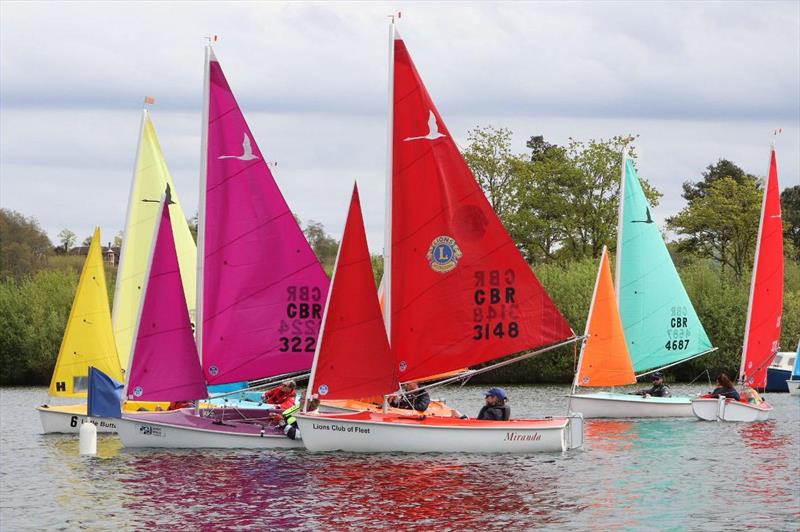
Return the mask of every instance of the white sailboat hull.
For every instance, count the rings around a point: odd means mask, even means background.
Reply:
[[[692,400],[692,408],[695,416],[701,420],[712,421],[749,422],[762,421],[769,419],[773,408],[766,402],[756,405],[730,399],[720,398],[696,398]]]
[[[43,433],[47,434],[54,433],[78,434],[82,423],[87,420],[85,405],[70,405],[68,406],[43,406],[37,407],[42,425]],[[96,427],[98,433],[117,433],[116,419],[97,417],[89,419]]]
[[[790,395],[796,396],[800,395],[800,379],[796,380],[791,380],[791,379],[786,381],[789,391]]]
[[[351,414],[304,414],[296,415],[306,448],[313,452],[338,451],[365,453],[396,452],[427,453],[516,453],[559,452],[581,447],[583,442],[583,421],[581,416],[560,417],[536,420],[485,421],[411,416],[385,415],[366,412]]]
[[[687,397],[645,397],[634,395],[601,392],[590,394],[573,394],[569,396],[569,411],[582,414],[584,418],[655,418],[678,417],[693,417],[691,398]]]
[[[124,446],[134,448],[165,448],[198,449],[210,448],[225,449],[239,449],[303,448],[303,443],[300,439],[292,440],[279,430],[262,428],[259,424],[247,425],[234,422],[215,423],[213,419],[196,417],[190,412],[178,411],[179,417],[175,412],[135,415],[128,415],[117,421],[117,432]]]

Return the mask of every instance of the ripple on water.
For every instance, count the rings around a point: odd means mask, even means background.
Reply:
[[[800,512],[800,493],[794,476],[800,464],[800,402],[786,395],[770,395],[775,407],[775,420],[747,425],[696,422],[692,420],[589,420],[586,424],[586,450],[552,455],[390,455],[310,454],[300,451],[173,451],[123,449],[115,436],[100,436],[97,459],[79,458],[77,437],[42,434],[34,408],[45,396],[45,389],[0,389],[0,448],[2,452],[0,494],[3,529],[194,529],[211,527],[235,530],[284,527],[315,529],[369,528],[373,529],[432,528],[439,530],[558,528],[569,529],[715,528],[750,526],[780,530],[795,529]],[[508,386],[515,417],[563,413],[566,387]],[[480,387],[449,388],[440,393],[465,412],[477,411],[482,401]],[[684,391],[697,393],[699,386]]]

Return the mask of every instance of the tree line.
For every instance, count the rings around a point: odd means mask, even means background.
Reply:
[[[621,149],[633,138],[629,135],[583,141],[570,138],[563,146],[546,141],[543,136],[531,136],[526,144],[527,152],[513,154],[511,130],[486,126],[470,130],[464,155],[490,202],[533,269],[576,332],[583,332],[602,245],[615,249],[619,198]],[[667,245],[701,320],[718,351],[669,369],[669,377],[689,381],[705,370],[736,373],[738,369],[763,187],[761,178],[747,173],[730,160],[722,159],[709,165],[699,176],[684,180],[682,194],[686,205],[668,220],[665,229],[677,236]],[[0,344],[0,384],[48,384],[74,295],[83,257],[65,255],[77,243],[77,235],[65,228],[54,246],[35,219],[7,209],[0,209]],[[786,260],[782,349],[793,350],[800,334],[800,185],[785,189],[781,194]],[[538,382],[571,382],[577,350],[565,348],[475,378],[481,381],[533,383]],[[308,220],[302,231],[330,276],[339,245],[320,222]],[[656,207],[662,194],[642,178],[643,189],[651,204]],[[377,286],[383,274],[383,258],[376,254],[372,260]],[[107,264],[108,295],[112,298],[117,268]],[[197,216],[187,221],[196,236]],[[116,234],[115,245],[121,244],[122,233]],[[635,162],[635,149],[629,153]]]

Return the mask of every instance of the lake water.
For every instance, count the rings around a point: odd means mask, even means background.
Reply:
[[[98,437],[98,457],[79,457],[77,436],[43,434],[35,407],[46,399],[46,388],[0,388],[0,528],[5,531],[33,529],[219,529],[236,530],[296,527],[307,529],[433,529],[437,530],[522,529],[738,530],[744,528],[797,530],[800,517],[800,398],[777,393],[766,396],[775,408],[772,421],[752,424],[708,423],[690,419],[649,421],[587,420],[585,450],[559,454],[517,455],[396,455],[310,454],[303,451],[174,451],[125,449],[114,435]],[[508,386],[514,417],[565,413],[567,386]],[[448,403],[473,416],[482,404],[482,387],[468,386],[437,389],[433,395],[448,398]],[[674,386],[673,392],[696,394],[709,386]]]

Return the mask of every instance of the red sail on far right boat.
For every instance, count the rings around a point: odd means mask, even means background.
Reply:
[[[740,385],[762,390],[766,386],[767,369],[779,349],[783,301],[784,266],[783,237],[776,152],[774,145],[771,150],[769,173],[764,191],[751,286],[739,379]],[[697,398],[692,401],[693,411],[698,418],[705,420],[738,421],[760,421],[768,418],[773,407],[765,401],[756,404],[721,398]]]

